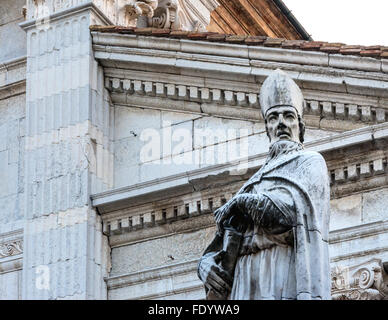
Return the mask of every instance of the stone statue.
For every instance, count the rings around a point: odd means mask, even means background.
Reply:
[[[243,186],[233,198],[214,212],[217,228],[215,237],[202,256],[198,266],[198,275],[204,283],[208,299],[256,299],[290,299],[331,299],[330,290],[331,286],[328,247],[328,238],[330,199],[329,181],[325,161],[319,153],[304,150],[303,145],[305,127],[302,119],[304,100],[301,90],[287,74],[280,70],[276,70],[264,81],[260,94],[261,111],[265,120],[267,134],[271,143],[266,163]]]

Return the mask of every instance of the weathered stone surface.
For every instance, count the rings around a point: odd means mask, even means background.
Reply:
[[[374,191],[363,194],[362,201],[362,221],[365,223],[376,221],[383,221],[388,220],[388,188],[383,189]]]
[[[361,222],[362,198],[361,195],[352,195],[352,196],[331,200],[330,226],[330,230],[334,230],[352,227],[352,226],[359,225]]]
[[[21,297],[20,287],[21,279],[21,275],[22,271],[12,271],[14,272],[2,273],[0,275],[0,300],[19,300]]]
[[[25,4],[25,0],[16,0],[14,1],[3,1],[0,13],[0,43],[2,43],[2,49],[0,53],[0,63],[4,61],[25,56],[27,52],[26,38],[26,34],[23,30],[19,28],[18,23],[23,22],[23,17],[20,10]]]
[[[147,241],[126,246],[117,247],[112,249],[112,268],[111,275],[127,274],[128,273],[171,264],[199,258],[205,248],[207,243],[211,240],[214,232],[214,228],[209,228],[186,234],[179,234],[154,240]],[[149,259],[150,255],[154,258]]]

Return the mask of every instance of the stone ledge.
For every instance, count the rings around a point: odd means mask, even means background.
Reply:
[[[169,296],[198,291],[203,291],[203,297],[205,293],[202,283],[197,276],[197,269],[198,259],[194,260],[148,269],[137,272],[109,277],[105,279],[109,292],[110,299],[115,299],[116,295],[120,295],[120,299],[133,299],[156,299]]]
[[[360,225],[348,228],[338,229],[330,232],[330,238],[329,243],[331,244],[340,243],[344,241],[356,240],[363,237],[368,236],[373,236],[379,234],[384,233],[388,231],[388,220],[386,221],[379,221]]]

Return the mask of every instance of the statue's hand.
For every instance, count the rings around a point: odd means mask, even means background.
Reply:
[[[221,299],[226,299],[231,289],[233,282],[233,280],[229,273],[224,270],[216,263],[205,266],[207,272],[205,280],[205,286],[209,289],[213,291],[213,293]]]
[[[236,213],[237,205],[237,197],[233,197],[232,199],[219,208],[214,212],[215,220],[218,225],[220,225],[226,220]]]

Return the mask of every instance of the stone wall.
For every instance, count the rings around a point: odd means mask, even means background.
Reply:
[[[25,20],[22,11],[22,7],[26,4],[26,0],[2,0],[0,8],[0,44],[1,48],[0,53],[0,67],[2,62],[14,59],[14,58],[25,57],[27,50],[26,51],[27,46],[26,35],[24,31],[17,24]]]
[[[121,187],[171,175],[219,164],[223,164],[265,152],[268,148],[268,140],[265,130],[265,125],[262,120],[250,121],[236,120],[221,116],[217,117],[195,113],[183,113],[154,109],[147,109],[135,107],[126,107],[117,105],[115,109],[114,176],[114,184],[115,188]],[[335,134],[336,131],[308,128],[305,135],[305,141],[308,142]]]
[[[22,8],[26,1],[2,1],[0,8],[0,137],[0,257],[0,299],[21,299],[23,243],[23,239],[25,184],[25,164],[24,160],[25,152],[26,121],[26,82],[26,37],[24,32],[17,24],[23,21]]]

